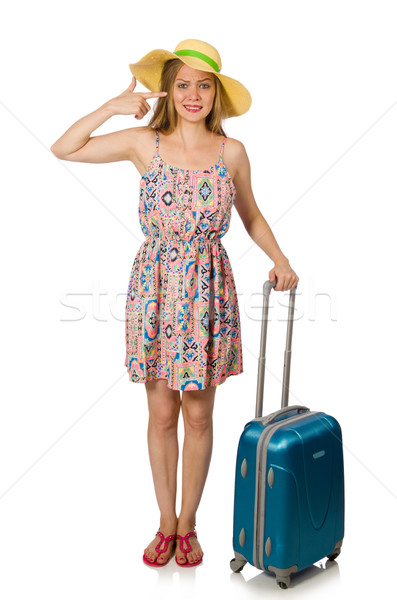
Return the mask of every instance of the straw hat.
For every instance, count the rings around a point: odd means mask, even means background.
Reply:
[[[229,100],[230,104],[228,111],[228,117],[241,115],[249,110],[252,100],[250,93],[239,81],[220,73],[222,64],[220,56],[216,48],[205,42],[194,39],[187,39],[177,45],[174,52],[158,49],[152,51],[147,54],[136,63],[129,64],[130,70],[138,81],[151,91],[160,91],[161,73],[166,60],[177,58],[192,68],[212,73],[221,81]]]

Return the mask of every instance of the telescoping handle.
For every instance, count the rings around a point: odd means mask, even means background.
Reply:
[[[256,418],[263,416],[263,397],[265,370],[266,354],[267,323],[268,319],[270,291],[277,285],[277,278],[271,283],[268,279],[263,286],[263,301],[262,322],[260,344],[260,352],[258,364],[257,392],[256,401]],[[284,408],[288,406],[289,387],[292,337],[293,323],[296,286],[290,290],[286,345],[284,356],[284,362],[282,392],[281,407]]]

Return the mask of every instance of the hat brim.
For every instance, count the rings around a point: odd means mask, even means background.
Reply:
[[[132,73],[139,82],[151,91],[160,91],[161,76],[164,64],[168,60],[177,58],[189,66],[195,69],[212,73],[221,81],[229,100],[228,117],[237,116],[241,115],[248,111],[252,103],[252,98],[250,93],[246,87],[237,80],[217,72],[211,67],[198,58],[189,56],[179,56],[169,51],[162,49],[156,49],[145,55],[141,60],[136,63],[128,64]]]

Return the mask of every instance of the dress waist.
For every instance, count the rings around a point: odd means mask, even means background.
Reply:
[[[209,250],[208,246],[212,249],[209,251],[213,254],[217,254],[221,251],[222,245],[221,240],[222,236],[216,235],[209,237],[205,235],[196,235],[187,240],[176,235],[168,236],[162,234],[158,235],[154,234],[149,234],[145,239],[143,244],[151,246],[156,245],[163,246],[165,252],[177,253],[180,258],[187,256],[195,256],[198,250],[200,252],[205,252],[206,246]]]
[[[167,235],[160,234],[162,235],[150,234],[146,236],[145,241],[149,241],[156,240],[162,243],[168,242],[178,244],[176,243],[190,244],[195,243],[199,244],[206,243],[216,243],[220,242],[223,236],[215,235],[211,236],[211,237],[203,235],[197,235],[190,238],[183,238],[176,235],[167,236]]]

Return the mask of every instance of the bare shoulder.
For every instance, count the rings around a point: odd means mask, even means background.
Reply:
[[[232,178],[233,179],[238,170],[238,167],[248,162],[248,158],[246,150],[244,144],[240,141],[234,138],[227,137],[224,150],[224,161]]]
[[[151,145],[155,139],[155,132],[153,128],[149,126],[140,126],[138,127],[132,127],[128,129],[124,130],[125,134],[129,137],[131,145],[133,150],[138,149],[143,146]]]
[[[155,147],[155,138],[156,134],[154,129],[149,126],[141,126],[137,127],[133,127],[125,131],[129,137],[131,150],[131,160],[138,170],[141,175],[145,172],[146,168],[154,153]]]
[[[227,137],[226,140],[225,147],[225,151],[227,147],[230,151],[230,152],[235,154],[240,152],[245,152],[245,148],[244,144],[240,141],[236,139],[231,137]]]

